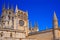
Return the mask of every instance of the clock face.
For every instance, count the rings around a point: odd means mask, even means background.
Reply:
[[[19,21],[20,26],[23,26],[24,25],[24,21],[22,20]]]

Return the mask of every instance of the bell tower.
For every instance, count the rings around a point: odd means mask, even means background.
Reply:
[[[28,34],[28,12],[27,11],[25,12],[21,10],[20,11],[16,5],[16,12],[15,10],[16,14],[16,21],[17,19],[16,24],[17,22],[15,29],[16,29],[26,32],[26,37]]]

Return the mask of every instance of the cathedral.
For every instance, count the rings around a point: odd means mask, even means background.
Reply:
[[[53,21],[52,19],[53,23],[52,21],[53,27],[52,25],[53,28],[48,30],[40,31],[39,31],[37,22],[36,21],[33,29],[32,26],[30,22],[29,23],[28,15],[28,11],[25,11],[19,10],[17,4],[14,12],[13,7],[9,8],[9,6],[6,10],[5,5],[3,5],[2,10],[2,14],[0,18],[0,40],[60,40],[60,29],[58,25],[58,19],[55,12],[54,11]]]

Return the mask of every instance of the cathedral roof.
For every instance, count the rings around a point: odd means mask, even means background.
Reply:
[[[33,32],[29,33],[29,36],[32,35],[42,34],[50,32],[53,32],[53,29],[49,29],[49,30],[40,31],[36,32]],[[60,28],[59,28],[55,30],[60,30]]]

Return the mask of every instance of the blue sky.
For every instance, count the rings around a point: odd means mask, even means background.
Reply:
[[[52,24],[53,20],[52,22],[53,18],[53,14],[55,10],[58,20],[59,24],[60,27],[60,0],[0,0],[0,16],[2,12],[2,5],[5,3],[7,9],[8,5],[10,6],[10,9],[12,5],[14,8],[15,9],[16,4],[20,10],[26,11],[27,10],[28,11],[29,19],[32,23],[32,26],[34,26],[34,22],[37,21],[38,23],[39,28],[38,26],[39,30],[46,30],[46,25],[49,29],[52,28]]]

